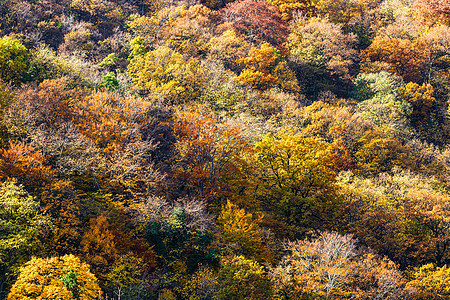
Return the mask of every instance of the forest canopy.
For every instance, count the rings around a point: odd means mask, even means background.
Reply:
[[[0,299],[190,299],[446,299],[450,297],[450,106],[450,3],[442,0],[152,0],[0,0]]]

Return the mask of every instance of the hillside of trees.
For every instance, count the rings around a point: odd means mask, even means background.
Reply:
[[[444,0],[141,0],[0,0],[0,299],[196,300],[379,299],[450,299],[450,1]]]

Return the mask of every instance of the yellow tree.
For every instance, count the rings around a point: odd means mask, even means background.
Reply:
[[[10,283],[11,278],[19,265],[29,258],[29,251],[35,250],[37,245],[37,238],[44,229],[51,224],[47,216],[41,213],[39,209],[39,202],[26,192],[22,186],[18,186],[14,181],[7,181],[0,185],[0,230],[1,234],[0,241],[0,296],[3,297],[4,290]]]
[[[299,0],[301,1],[295,0],[268,0],[269,3],[274,5],[278,8],[281,13],[283,20],[288,21],[292,20],[293,12],[300,11],[306,14],[313,14],[316,10],[315,0]]]
[[[10,300],[55,299],[68,300],[75,299],[86,300],[95,299],[101,295],[100,289],[97,283],[96,277],[90,272],[89,267],[86,263],[81,262],[79,258],[71,254],[60,257],[55,257],[43,259],[41,258],[33,258],[22,267],[20,269],[19,277],[12,287],[7,299]]]
[[[250,47],[242,35],[237,33],[235,29],[228,29],[219,35],[211,38],[208,43],[203,46],[208,50],[208,57],[213,59],[222,61],[225,67],[234,71],[239,70],[239,65],[237,62],[240,58],[245,57],[248,52]]]
[[[414,293],[413,299],[447,299],[450,295],[450,269],[446,265],[442,267],[438,267],[431,263],[415,269],[412,274],[412,280],[407,284],[407,288],[411,289]]]
[[[131,77],[135,88],[144,94],[148,94],[159,95],[168,102],[177,103],[193,100],[199,95],[200,86],[202,79],[198,61],[191,59],[185,59],[180,53],[176,52],[165,46],[163,46],[151,51],[149,51],[143,55],[138,55],[133,57],[128,65],[127,72]]]
[[[325,192],[331,187],[335,174],[325,163],[326,159],[328,155],[327,150],[328,145],[319,138],[315,137],[304,137],[291,129],[285,129],[273,134],[269,134],[256,144],[255,148],[256,152],[258,167],[261,168],[262,174],[269,181],[271,186],[281,191],[304,198]]]
[[[399,89],[399,97],[411,104],[412,110],[410,117],[412,125],[416,128],[421,136],[425,137],[432,134],[433,129],[436,129],[437,115],[437,102],[434,96],[434,89],[432,85],[428,84],[424,84],[420,85],[416,83],[410,82],[406,86]]]
[[[315,6],[317,14],[322,16],[326,16],[334,23],[340,23],[347,24],[363,14],[369,9],[374,7],[379,4],[379,1],[363,0],[320,0],[316,2],[316,6]]]
[[[221,284],[219,289],[216,295],[216,299],[223,300],[228,299],[233,300],[244,299],[248,300],[267,299],[271,299],[271,283],[263,267],[257,262],[242,256],[234,256],[223,259],[221,268],[219,272],[219,281]]]
[[[293,231],[300,232],[316,223],[317,226],[325,226],[333,217],[333,210],[336,209],[333,194],[334,171],[328,166],[331,159],[329,145],[317,137],[305,137],[291,129],[285,129],[273,134],[269,134],[255,144],[255,154],[253,163],[256,168],[257,187],[259,186],[256,197],[260,199],[266,208],[274,211],[281,221],[290,226]]]
[[[354,155],[358,164],[359,169],[365,172],[375,174],[391,170],[394,166],[408,167],[407,153],[407,149],[404,147],[399,139],[393,136],[390,130],[384,127],[375,127],[368,130],[358,139],[358,148]]]
[[[448,233],[450,220],[448,216],[449,204],[449,195],[441,188],[442,184],[435,179],[393,168],[393,175],[381,174],[374,178],[366,179],[355,176],[350,172],[341,173],[338,180],[339,190],[346,204],[346,214],[349,218],[343,222],[350,232],[354,232],[358,239],[378,252],[388,256],[393,260],[399,263],[404,267],[432,262],[444,265],[449,261],[448,248],[450,241]]]
[[[176,51],[184,54],[187,56],[197,56],[211,35],[212,26],[211,21],[211,17],[212,13],[210,9],[202,5],[191,5],[167,6],[150,16],[143,16],[132,21],[128,25],[132,32],[147,46],[162,42],[167,46]]]
[[[260,260],[270,261],[272,257],[268,249],[263,246],[263,242],[261,237],[259,234],[259,224],[262,220],[263,216],[256,218],[251,214],[240,208],[228,200],[226,204],[222,208],[222,210],[218,218],[218,223],[223,227],[223,236],[227,242],[238,243],[238,244],[242,253],[246,256],[250,256]]]

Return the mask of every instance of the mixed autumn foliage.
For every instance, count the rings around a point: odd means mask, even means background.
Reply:
[[[450,5],[444,0],[205,0],[197,1],[129,0],[0,1],[0,299],[446,299],[450,297]]]

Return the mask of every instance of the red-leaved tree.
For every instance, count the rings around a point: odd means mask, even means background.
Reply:
[[[249,0],[240,1],[229,3],[220,13],[220,17],[222,21],[231,23],[236,30],[243,34],[253,43],[259,44],[264,42],[268,42],[279,48],[284,44],[287,36],[287,27],[285,21],[283,21],[280,13],[277,7],[265,1]]]

